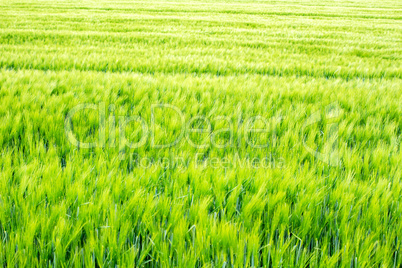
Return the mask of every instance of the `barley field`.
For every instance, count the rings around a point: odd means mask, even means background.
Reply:
[[[402,2],[397,0],[318,1],[314,0],[237,1],[233,0],[178,1],[0,0],[0,267],[402,267]]]

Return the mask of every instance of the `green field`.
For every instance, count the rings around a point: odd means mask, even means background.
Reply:
[[[158,1],[28,1],[0,0],[0,267],[402,267],[402,1],[345,1]]]

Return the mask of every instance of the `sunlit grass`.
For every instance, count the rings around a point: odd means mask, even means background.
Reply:
[[[397,1],[317,2],[313,1],[293,2],[118,2],[38,1],[24,2],[2,1],[0,7],[0,266],[115,267],[306,267],[400,267],[402,263],[401,246],[402,222],[402,162],[401,5]],[[313,152],[331,153],[327,138],[331,126],[336,126],[336,154],[340,162],[327,162],[326,154],[316,157]],[[184,126],[187,132],[174,146],[159,149],[154,145],[175,141]],[[69,119],[69,111],[82,104],[92,105],[97,109],[81,111]],[[327,118],[326,108],[335,105],[341,111],[334,119]],[[250,121],[255,128],[265,128],[267,133],[252,133],[246,130]],[[71,143],[65,130],[71,130],[80,142],[77,146]],[[120,127],[130,116],[141,119]],[[323,118],[311,124],[305,124],[316,114]],[[127,145],[139,142],[142,137],[147,137],[137,149]],[[84,148],[83,143],[99,142],[94,148]],[[173,109],[151,109],[161,103]],[[98,117],[103,110],[105,118],[104,129]],[[260,149],[253,145],[263,143],[269,145]]]

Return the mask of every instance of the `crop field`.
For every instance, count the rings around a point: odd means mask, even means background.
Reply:
[[[0,267],[402,267],[402,2],[397,0],[281,1],[156,1],[0,0]]]

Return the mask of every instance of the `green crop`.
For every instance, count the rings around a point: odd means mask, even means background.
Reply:
[[[378,267],[402,267],[402,262],[402,46],[402,3],[397,1],[175,1],[0,1],[0,266],[7,267]]]

